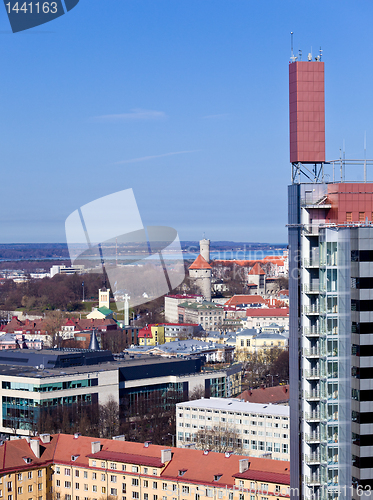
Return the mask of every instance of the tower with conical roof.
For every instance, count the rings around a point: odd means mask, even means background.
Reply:
[[[209,253],[210,241],[204,239],[200,241],[200,253],[198,256],[189,268],[189,277],[194,280],[195,283],[199,288],[205,300],[211,302],[211,287],[212,267],[208,264],[209,258]]]

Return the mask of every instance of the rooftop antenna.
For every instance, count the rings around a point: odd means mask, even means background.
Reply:
[[[308,55],[308,61],[312,61],[312,45],[311,47],[311,51]]]
[[[290,60],[293,62],[295,62],[297,58],[298,57],[294,56],[293,49],[293,32],[289,33],[291,34],[291,55]]]
[[[322,59],[322,53],[323,51],[320,45],[319,54],[319,59],[320,63]]]

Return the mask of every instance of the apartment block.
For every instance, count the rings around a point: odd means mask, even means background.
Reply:
[[[267,500],[271,498],[289,498],[289,462],[283,462],[223,453],[173,448],[168,449],[149,443],[124,442],[124,436],[118,436],[112,440],[92,438],[78,435],[54,435],[44,434],[37,438],[7,441],[0,444],[0,487],[1,497],[7,500],[107,500],[203,500],[207,499],[232,500]]]
[[[184,402],[176,404],[177,447],[190,447],[194,442],[197,446],[204,445],[210,449],[220,449],[225,446],[246,453],[252,457],[268,457],[277,460],[289,460],[289,407],[278,405],[251,403],[238,399],[220,398],[202,399]]]

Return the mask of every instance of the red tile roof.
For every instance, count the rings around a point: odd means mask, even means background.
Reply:
[[[163,467],[164,465],[161,461],[160,457],[150,457],[142,455],[110,451],[101,451],[94,454],[88,455],[88,458],[94,458],[134,464],[139,465],[159,467]]]
[[[248,308],[246,311],[246,316],[255,317],[288,317],[289,315],[289,308]]]
[[[251,275],[264,275],[266,274],[259,263],[256,263],[251,270],[250,270],[248,274]]]
[[[3,473],[14,470],[23,470],[51,463],[73,465],[79,467],[88,467],[90,457],[95,457],[142,464],[152,464],[149,466],[162,467],[161,458],[161,452],[166,447],[151,444],[145,448],[144,443],[139,443],[82,436],[74,439],[74,435],[59,434],[52,435],[50,443],[41,444],[41,456],[38,460],[31,450],[30,446],[25,439],[6,441],[0,448],[0,468]],[[172,458],[161,473],[161,477],[188,482],[196,482],[232,487],[234,483],[234,476],[238,474],[240,460],[248,456],[231,455],[227,458],[224,453],[210,452],[206,454],[200,450],[171,448]],[[284,484],[288,484],[289,468],[289,462],[253,457],[249,457],[249,471],[253,473],[275,473],[277,483],[281,475],[284,475]],[[91,443],[99,440],[101,449],[97,453],[92,454]],[[28,466],[22,457],[31,457],[32,461]],[[214,476],[222,474],[218,482],[214,480]],[[179,475],[180,470],[186,471],[183,475]]]
[[[204,258],[200,255],[198,255],[198,256],[189,268],[190,269],[212,269],[212,268]]]
[[[247,479],[255,481],[264,481],[268,483],[285,484],[290,486],[290,476],[287,474],[282,474],[274,472],[270,472],[256,471],[250,469],[243,473],[234,474],[234,477],[241,479]]]
[[[226,305],[231,306],[235,306],[243,304],[265,304],[265,300],[262,296],[256,295],[235,295],[229,299],[225,304]]]
[[[281,403],[289,401],[289,385],[285,385],[283,386],[278,386],[246,390],[237,397],[237,399],[243,399],[247,402],[258,403],[262,404],[271,403]]]

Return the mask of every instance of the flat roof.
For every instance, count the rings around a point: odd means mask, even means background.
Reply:
[[[186,407],[202,409],[211,409],[227,411],[251,413],[289,417],[290,407],[286,406],[271,404],[263,404],[247,402],[243,400],[228,398],[213,398],[195,400],[179,403],[175,406],[182,408]]]
[[[189,360],[182,358],[166,358],[161,356],[151,355],[142,355],[134,358],[126,354],[123,360],[116,360],[97,364],[65,367],[57,368],[50,368],[38,369],[34,366],[16,365],[8,365],[0,364],[0,376],[2,375],[32,378],[41,378],[60,377],[66,375],[90,374],[98,372],[118,370],[119,368],[144,366],[144,364],[152,365],[173,363],[177,362],[184,363]]]

